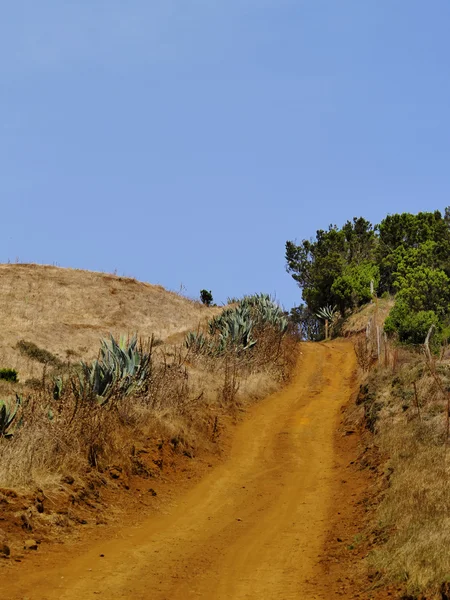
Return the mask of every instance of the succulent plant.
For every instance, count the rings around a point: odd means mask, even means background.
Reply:
[[[62,395],[63,389],[63,380],[61,376],[59,376],[54,379],[53,394],[53,399],[56,400],[60,400]]]
[[[337,311],[337,307],[336,306],[332,307],[331,305],[327,305],[327,306],[321,308],[317,311],[316,316],[321,319],[330,321],[333,320],[334,316],[335,316]]]
[[[0,437],[10,438],[14,435],[14,431],[15,427],[13,427],[14,422],[17,416],[18,411],[21,404],[21,398],[17,393],[16,395],[15,402],[10,400],[0,400]]]
[[[205,336],[202,332],[194,332],[190,331],[186,336],[185,340],[185,344],[187,348],[199,353],[201,353],[207,350],[207,340]]]
[[[197,352],[203,352],[212,355],[219,355],[228,350],[233,350],[237,352],[248,350],[256,344],[255,334],[265,326],[270,325],[282,335],[287,331],[288,322],[282,310],[268,295],[260,294],[261,295],[245,296],[236,306],[225,309],[221,314],[208,321],[208,334],[189,332],[186,337],[185,342],[187,347]]]
[[[138,342],[136,334],[129,342],[123,337],[118,341],[111,335],[109,340],[102,340],[98,359],[89,364],[80,362],[81,369],[76,387],[79,396],[85,397],[90,394],[95,396],[99,404],[103,405],[107,403],[113,392],[125,396],[143,389],[151,373],[151,352],[145,352],[138,347]]]

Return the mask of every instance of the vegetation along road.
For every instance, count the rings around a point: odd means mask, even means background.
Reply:
[[[309,583],[320,571],[317,558],[325,539],[328,519],[333,509],[333,497],[340,473],[334,468],[333,439],[341,408],[348,399],[355,385],[356,361],[351,342],[340,341],[327,344],[304,344],[291,385],[252,408],[246,419],[237,427],[229,459],[213,470],[173,506],[166,515],[153,517],[139,526],[122,530],[120,537],[106,543],[97,543],[84,554],[73,558],[69,563],[53,565],[49,572],[22,573],[20,579],[8,582],[3,597],[34,600],[86,600],[95,598],[144,600],[149,598],[178,600],[192,598],[223,600],[227,599],[283,599],[322,598]]]

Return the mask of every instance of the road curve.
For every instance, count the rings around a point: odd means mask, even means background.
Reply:
[[[308,581],[320,571],[317,559],[323,545],[329,517],[333,508],[333,495],[340,475],[334,467],[333,435],[338,422],[340,409],[354,390],[356,366],[355,356],[350,342],[339,341],[327,344],[302,344],[300,358],[291,384],[252,408],[245,420],[236,429],[231,453],[228,460],[213,470],[173,506],[165,516],[154,516],[137,527],[123,530],[119,539],[94,545],[88,552],[49,572],[21,576],[20,581],[8,582],[2,596],[12,600],[87,600],[93,599],[166,600],[297,600],[318,598]]]

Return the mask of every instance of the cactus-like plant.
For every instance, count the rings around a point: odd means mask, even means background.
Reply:
[[[208,335],[206,336],[202,333],[189,332],[186,337],[186,346],[196,351],[216,355],[221,354],[228,350],[233,350],[237,352],[248,350],[257,343],[257,332],[268,325],[272,327],[282,335],[287,331],[288,322],[282,310],[268,295],[262,294],[250,296],[246,296],[235,306],[226,309],[219,315],[208,321]]]
[[[54,401],[55,400],[60,400],[62,395],[63,389],[63,380],[61,376],[59,376],[54,379],[53,394]]]
[[[317,311],[316,316],[321,319],[326,320],[332,321],[336,314],[337,310],[337,306],[332,307],[331,305],[328,305],[321,308]]]
[[[124,337],[118,341],[111,335],[109,340],[102,340],[98,359],[89,364],[81,362],[81,370],[78,383],[75,387],[78,394],[83,397],[90,394],[95,396],[99,404],[103,405],[107,403],[113,392],[122,396],[141,391],[144,387],[151,373],[151,352],[145,352],[138,347],[138,342],[136,334],[129,342]]]
[[[324,321],[325,325],[325,339],[327,340],[329,336],[329,328],[330,324],[332,324],[337,312],[337,306],[332,307],[330,304],[326,306],[321,308],[317,311],[316,316]]]
[[[9,400],[0,400],[0,437],[11,438],[14,434],[14,429],[13,425],[15,420],[17,416],[18,411],[21,404],[21,400],[20,396],[16,393],[15,404],[14,406],[13,401]]]
[[[185,340],[185,344],[187,348],[196,352],[200,353],[207,349],[207,341],[205,335],[201,332],[194,332],[190,331],[186,336]]]

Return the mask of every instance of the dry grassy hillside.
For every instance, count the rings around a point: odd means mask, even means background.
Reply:
[[[341,334],[345,337],[351,336],[365,332],[369,321],[375,317],[375,324],[382,328],[387,317],[394,304],[394,299],[389,297],[390,298],[379,298],[376,303],[365,304],[359,309],[352,313],[345,321],[342,327]]]
[[[98,350],[100,338],[107,336],[110,332],[116,335],[138,332],[142,336],[154,335],[163,340],[197,326],[199,322],[217,313],[222,309],[206,307],[161,287],[122,277],[102,273],[30,264],[0,264],[0,367],[17,368],[21,379],[38,376],[42,370],[42,366],[22,356],[16,347],[18,340],[30,341],[54,354],[64,361],[69,355],[74,359],[94,357]]]

